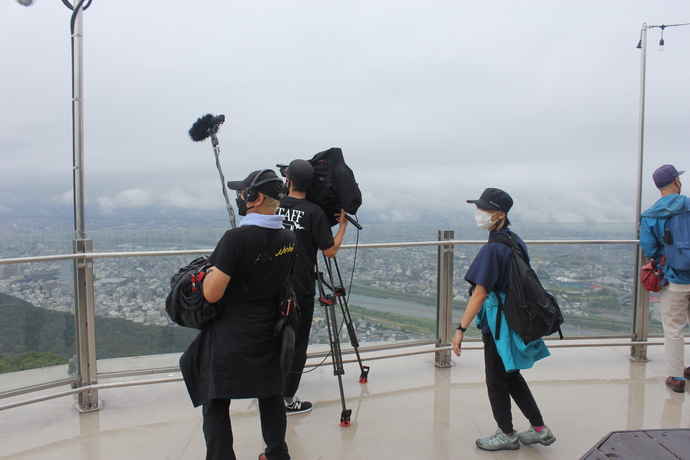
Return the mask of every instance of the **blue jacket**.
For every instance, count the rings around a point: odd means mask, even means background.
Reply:
[[[482,321],[487,321],[493,337],[495,341],[498,353],[502,360],[507,372],[511,372],[521,369],[527,369],[532,368],[535,362],[551,355],[542,339],[535,340],[525,345],[521,337],[511,329],[509,328],[504,314],[501,315],[501,332],[499,341],[495,339],[497,308],[498,310],[498,302],[495,291],[491,291],[488,295],[484,303],[477,316],[477,327],[481,328]],[[500,293],[504,301],[505,299],[505,293]],[[508,335],[504,331],[509,331]]]
[[[642,213],[642,217],[640,225],[640,246],[644,255],[653,259],[658,262],[665,253],[665,249],[663,239],[668,220],[673,216],[679,213],[687,198],[683,195],[675,194],[671,194],[660,198],[652,207]],[[690,271],[675,270],[665,263],[662,269],[665,276],[670,282],[677,284],[690,284]]]

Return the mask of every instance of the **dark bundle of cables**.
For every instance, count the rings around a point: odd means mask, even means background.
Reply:
[[[219,304],[206,301],[203,294],[203,287],[202,282],[209,265],[207,257],[199,257],[186,266],[181,268],[171,279],[171,290],[165,302],[167,312],[172,321],[182,326],[191,328],[202,329],[214,320],[219,313],[221,308]]]

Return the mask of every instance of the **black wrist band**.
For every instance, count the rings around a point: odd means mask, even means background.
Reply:
[[[461,322],[459,325],[458,323],[457,330],[458,330],[464,333],[467,329],[462,327]]]

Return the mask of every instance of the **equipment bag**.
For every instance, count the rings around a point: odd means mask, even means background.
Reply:
[[[204,256],[194,260],[188,265],[180,269],[171,279],[171,290],[165,301],[165,309],[171,320],[180,326],[199,329],[203,329],[206,325],[210,324],[221,311],[221,306],[217,303],[210,303],[204,298],[202,282],[207,270],[210,266],[208,262],[208,257]]]
[[[512,258],[509,285],[504,304],[498,294],[499,305],[497,315],[497,321],[496,340],[500,338],[500,313],[504,312],[508,325],[513,331],[520,335],[525,344],[557,332],[562,340],[563,336],[560,326],[564,320],[559,306],[553,296],[544,289],[536,274],[524,258],[517,242],[517,237],[512,233],[510,237],[501,233],[496,233],[490,237],[489,242],[497,242],[512,248]]]
[[[685,202],[679,213],[671,217],[667,222],[667,226],[663,239],[665,247],[666,263],[675,270],[690,271],[690,209],[688,205],[688,197]]]
[[[306,199],[320,206],[325,212],[329,220],[330,225],[333,226],[338,223],[334,215],[342,209],[347,213],[354,215],[362,204],[362,196],[353,172],[345,162],[341,148],[332,148],[316,154],[309,162],[314,170],[314,177],[312,185],[308,188]]]

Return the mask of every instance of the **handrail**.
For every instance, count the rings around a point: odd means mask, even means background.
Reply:
[[[142,257],[151,257],[204,254],[212,254],[213,248],[202,249],[149,251],[121,252],[100,252],[28,257],[0,259],[0,265],[7,264],[46,262],[64,260],[109,258]],[[379,243],[343,244],[340,249],[358,249],[381,248],[408,247],[435,246],[460,245],[484,245],[487,240],[449,240],[444,241],[403,242],[395,243]],[[536,245],[571,244],[575,245],[584,244],[638,244],[640,240],[632,239],[626,240],[525,240],[525,244]]]
[[[0,406],[0,411],[18,407],[83,392],[104,389],[146,385],[164,383],[183,382],[183,377],[179,376],[159,379],[139,380],[124,382],[104,383],[85,386],[51,394],[14,402]],[[651,342],[643,342],[626,341],[622,342],[576,343],[549,343],[549,348],[576,348],[599,347],[612,347],[638,345],[650,346],[651,345],[663,345],[663,341]],[[444,347],[434,347],[422,350],[378,356],[368,357],[368,361],[400,357],[404,357],[428,353],[437,353],[441,351],[447,351],[453,348],[449,346]],[[476,351],[483,350],[483,345],[469,346],[463,346],[463,351]],[[317,365],[313,364],[305,366],[311,368],[326,364],[332,364],[329,362],[322,362]],[[353,363],[357,363],[356,359],[344,360],[342,364]],[[590,339],[580,339],[585,342]],[[685,345],[690,345],[686,340]]]
[[[89,252],[43,256],[10,258],[0,259],[0,265],[73,260],[81,261],[97,259],[174,256],[211,254],[214,248],[196,248],[198,249],[116,252]],[[384,351],[383,355],[367,358],[370,359],[383,359],[389,357],[406,356],[411,354],[449,352],[447,342],[439,346],[439,338],[435,340],[417,341],[412,345],[400,344],[361,348],[361,351]],[[464,245],[485,245],[487,240],[441,240],[439,241],[426,241],[408,242],[347,244],[340,247],[344,249],[397,248],[416,247],[434,247]],[[636,245],[640,242],[636,239],[627,239],[613,240],[607,239],[581,240],[525,240],[528,245],[616,245],[623,244]],[[593,336],[582,338],[583,340],[608,338],[620,340],[630,339],[630,341],[610,343],[602,345],[592,344],[584,344],[571,345],[565,342],[556,343],[550,342],[548,345],[556,348],[580,346],[612,346],[657,345],[658,343],[636,340],[634,333],[609,336]],[[82,393],[88,391],[114,387],[119,384],[89,384],[55,395],[42,396],[22,402],[18,402],[5,406],[0,406],[0,411],[8,408],[54,398],[62,395]],[[422,346],[435,343],[437,346],[425,351],[414,351],[403,353],[394,353],[410,346]],[[130,376],[159,373],[160,369],[151,370],[119,372],[122,376],[126,375]],[[125,382],[118,386],[141,385],[166,381],[176,381],[176,379],[158,379],[154,381],[134,382]],[[55,388],[65,383],[66,379],[41,385],[45,390],[49,387]],[[34,392],[37,388],[24,388],[13,392],[13,396]],[[309,358],[328,359],[328,353],[310,353]],[[464,349],[468,350],[481,349],[481,345],[474,346],[471,340]],[[114,375],[96,373],[98,378],[108,378]],[[166,367],[165,372],[172,372],[176,368]],[[0,399],[10,396],[3,394]],[[348,355],[347,351],[343,349],[343,354]],[[74,379],[69,379],[70,383],[74,383]],[[351,360],[343,363],[355,362]]]

